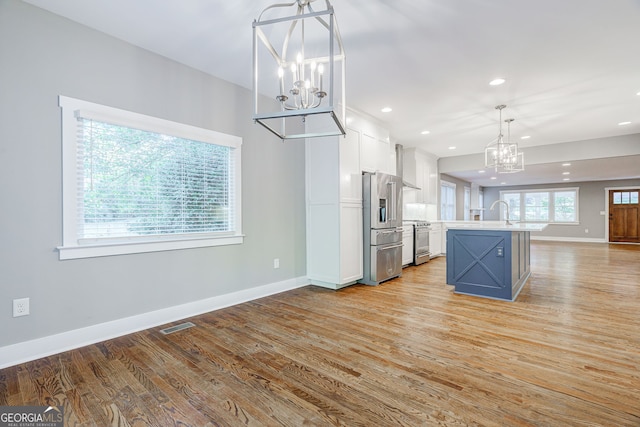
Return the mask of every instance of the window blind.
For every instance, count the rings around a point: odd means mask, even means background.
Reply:
[[[215,233],[219,234],[232,233],[235,228],[235,204],[233,147],[194,140],[106,122],[85,117],[77,113],[78,126],[77,168],[78,174],[77,217],[78,241],[121,238],[142,238],[150,236],[173,236],[181,234]]]

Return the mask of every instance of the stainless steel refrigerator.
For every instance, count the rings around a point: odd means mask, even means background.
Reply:
[[[396,176],[378,172],[374,173],[364,172],[363,177],[363,189],[364,265],[363,278],[360,283],[375,285],[401,275],[402,267],[402,178]]]

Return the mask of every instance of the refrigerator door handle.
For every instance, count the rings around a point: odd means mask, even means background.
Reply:
[[[386,246],[378,248],[379,251],[387,250],[392,249],[398,248],[403,246],[403,243],[399,243],[401,244],[398,244],[390,246]]]
[[[396,183],[392,181],[388,183],[388,186],[390,186],[390,199],[391,199],[389,208],[387,209],[390,211],[389,215],[389,219],[393,221],[397,220],[397,214],[396,209],[397,205],[396,194]]]

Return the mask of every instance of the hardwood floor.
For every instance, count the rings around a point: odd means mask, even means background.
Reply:
[[[546,242],[532,242],[532,276],[515,303],[454,294],[445,283],[445,258],[439,258],[421,266],[404,269],[402,277],[375,287],[355,285],[336,292],[310,286],[191,318],[196,327],[165,336],[156,328],[10,368],[0,370],[0,405],[65,405],[66,426],[165,426],[268,425],[424,426],[640,426],[640,246]]]

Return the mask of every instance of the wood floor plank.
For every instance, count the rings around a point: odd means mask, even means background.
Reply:
[[[24,364],[0,370],[0,405],[62,404],[65,409],[65,421],[74,426],[299,426],[303,425],[384,426],[640,426],[640,246],[583,243],[533,242],[531,253],[532,275],[515,303],[454,294],[445,282],[446,260],[442,258],[404,269],[401,277],[377,286],[355,285],[336,291],[309,286],[190,318],[197,326],[165,336],[156,328]]]

